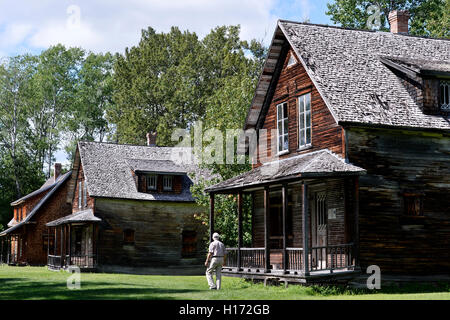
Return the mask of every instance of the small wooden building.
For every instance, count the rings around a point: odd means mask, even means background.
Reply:
[[[0,233],[1,248],[0,253],[0,262],[7,263],[13,265],[46,265],[47,261],[47,250],[48,244],[53,248],[54,237],[47,234],[46,223],[58,218],[65,216],[71,212],[71,207],[66,202],[68,183],[70,179],[71,173],[61,174],[61,164],[56,163],[55,168],[54,175],[45,182],[41,188],[11,203],[14,209],[14,216],[8,224],[9,228]]]
[[[47,224],[49,231],[56,238],[53,253],[49,253],[49,268],[56,269],[64,268],[70,265],[76,265],[83,269],[112,272],[170,274],[180,274],[199,273],[204,260],[206,228],[195,216],[207,209],[197,205],[190,192],[190,187],[196,178],[205,177],[208,173],[202,170],[195,164],[183,162],[183,157],[192,158],[192,150],[188,148],[177,148],[150,146],[125,145],[91,142],[80,142],[77,147],[67,199],[73,205],[71,214]]]
[[[384,274],[450,274],[450,118],[450,40],[417,37],[397,33],[366,31],[279,20],[244,128],[257,131],[259,148],[267,146],[268,152],[258,154],[258,162],[251,171],[208,188],[211,198],[210,218],[211,228],[214,232],[214,195],[219,194],[237,194],[239,199],[248,194],[253,200],[253,242],[250,248],[242,248],[242,200],[238,199],[239,247],[229,249],[229,256],[223,270],[228,275],[258,278],[280,276],[287,280],[303,282],[353,276],[371,265],[378,265]],[[402,14],[394,11],[391,15],[393,22]]]

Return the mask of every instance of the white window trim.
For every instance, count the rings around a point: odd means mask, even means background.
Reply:
[[[283,108],[284,110],[283,105],[286,104],[288,109],[288,105],[287,102],[282,102],[284,103],[281,103],[276,106],[277,124],[277,155],[282,155],[288,153],[289,153],[289,131],[285,133],[284,132],[284,121],[287,120],[288,130],[289,130],[289,126],[289,122],[288,115],[284,115]],[[279,127],[281,121],[282,127],[282,131],[281,129],[283,140],[284,143],[284,137],[287,137],[288,144],[288,148],[286,149],[280,150],[279,142],[280,140],[280,132]],[[279,110],[278,110],[279,106],[282,106],[283,117],[280,121],[279,117]]]
[[[297,101],[298,109],[298,150],[302,150],[310,148],[312,145],[312,104],[311,93],[309,92],[298,97]],[[301,114],[300,107],[300,103],[301,99],[303,99],[304,107],[304,124],[303,122],[305,133],[304,137],[306,143],[306,131],[309,127],[310,131],[310,142],[303,145],[301,145],[301,132],[302,128],[300,124],[300,118]],[[310,110],[309,108],[310,116],[310,121],[309,126],[307,126],[306,121],[306,103],[305,105],[306,97],[308,94],[310,97],[309,102],[310,100]]]
[[[82,207],[82,180],[79,180],[78,183],[78,208],[81,209]]]
[[[86,180],[84,180],[83,183],[83,203],[84,207],[87,207],[87,187]]]
[[[164,175],[163,178],[163,191],[172,191],[173,189],[173,176],[169,175]],[[166,181],[170,181],[170,187],[166,186]]]
[[[146,187],[147,191],[153,191],[157,190],[157,175],[147,175],[146,178]],[[154,187],[153,185],[150,189],[149,184],[149,182],[150,178],[154,178]]]

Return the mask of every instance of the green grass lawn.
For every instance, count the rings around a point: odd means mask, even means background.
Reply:
[[[2,265],[0,269],[0,299],[166,299],[190,299],[195,300],[220,299],[265,300],[280,299],[284,300],[301,299],[450,299],[450,287],[448,283],[437,286],[410,286],[402,288],[384,288],[376,293],[335,287],[306,287],[298,285],[290,285],[287,289],[282,286],[276,286],[264,287],[262,283],[254,283],[237,278],[223,277],[222,291],[213,291],[209,290],[204,276],[167,276],[81,273],[81,290],[68,290],[66,284],[69,273],[63,271],[57,272],[48,270],[44,267],[13,267]]]

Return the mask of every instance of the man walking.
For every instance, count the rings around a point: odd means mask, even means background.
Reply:
[[[210,243],[208,255],[205,264],[207,268],[206,273],[206,277],[211,291],[212,290],[220,290],[221,284],[221,271],[224,261],[226,257],[226,251],[225,247],[223,243],[219,241],[220,237],[219,233],[213,233],[213,242]],[[213,272],[217,273],[216,274],[216,283],[214,283],[213,278]]]

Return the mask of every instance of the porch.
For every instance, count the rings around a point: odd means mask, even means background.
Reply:
[[[47,265],[50,270],[56,270],[65,269],[71,266],[76,266],[85,271],[95,271],[98,263],[97,259],[98,227],[97,223],[101,220],[93,215],[92,209],[88,209],[48,223],[46,225],[48,228],[48,239],[53,238],[53,247],[49,241],[47,248]]]
[[[270,175],[264,175],[260,167],[206,189],[210,196],[210,234],[216,231],[214,225],[214,214],[215,195],[234,195],[237,202],[238,239],[236,247],[227,248],[227,257],[222,270],[225,275],[256,279],[277,278],[291,282],[309,282],[334,280],[352,277],[360,273],[358,255],[359,176],[364,170],[344,162],[335,155],[322,153],[320,160],[328,162],[326,166],[321,165],[315,170],[316,159],[311,155],[280,161]],[[243,247],[243,196],[251,197],[252,239],[250,246]],[[304,172],[305,167],[312,171]]]

